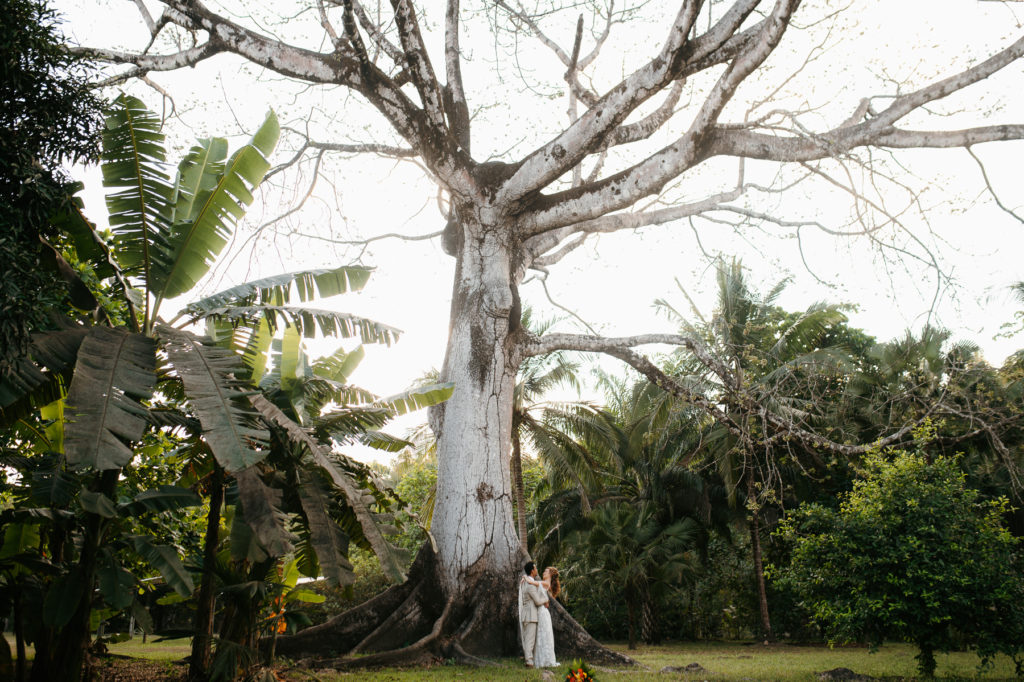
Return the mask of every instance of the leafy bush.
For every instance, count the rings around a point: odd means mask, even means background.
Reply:
[[[921,675],[933,676],[936,664],[934,653],[965,647],[976,651],[985,665],[999,651],[1014,657],[1019,673],[1024,662],[1020,656],[1024,642],[1024,588],[1016,541],[1000,521],[1008,508],[1005,500],[982,501],[978,493],[966,486],[956,459],[943,457],[930,460],[922,452],[890,451],[866,458],[866,475],[841,502],[838,512],[818,505],[805,505],[781,524],[779,534],[793,545],[791,565],[778,571],[777,584],[802,594],[814,616],[832,642],[865,641],[874,648],[890,637],[907,641],[919,647],[918,665]]]

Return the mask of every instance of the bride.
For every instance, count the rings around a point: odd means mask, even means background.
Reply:
[[[537,668],[554,667],[559,665],[556,659],[553,629],[549,608],[538,608],[538,617],[534,664]],[[542,586],[549,593],[549,599],[555,599],[560,592],[559,571],[554,567],[549,567],[544,570],[541,582],[527,576],[526,581],[532,584]]]

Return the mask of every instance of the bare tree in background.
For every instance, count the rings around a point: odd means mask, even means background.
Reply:
[[[878,91],[844,95],[846,113],[829,122],[835,100],[776,103],[801,69],[830,57],[821,47],[835,19],[834,7],[797,0],[679,1],[671,12],[646,5],[620,10],[612,3],[584,2],[588,14],[577,19],[581,3],[521,6],[517,0],[363,3],[353,0],[300,0],[274,10],[290,18],[269,28],[254,9],[227,14],[197,0],[159,0],[159,17],[135,0],[149,31],[139,52],[118,51],[93,45],[84,49],[112,65],[110,84],[192,66],[229,52],[268,72],[301,82],[325,99],[353,106],[366,101],[397,137],[359,142],[306,139],[297,156],[365,152],[417,159],[446,196],[450,219],[440,238],[455,263],[449,338],[441,379],[456,383],[454,396],[430,417],[438,442],[438,483],[432,530],[438,553],[421,552],[408,581],[348,614],[277,643],[278,652],[289,657],[331,651],[383,652],[359,659],[363,666],[410,662],[440,655],[464,659],[518,652],[515,599],[517,575],[525,558],[513,520],[509,467],[513,392],[522,359],[560,349],[609,353],[723,419],[713,402],[690,394],[631,348],[648,343],[693,344],[685,335],[655,334],[621,338],[565,334],[535,337],[521,327],[519,287],[530,270],[546,272],[593,235],[675,222],[694,216],[755,220],[789,229],[776,204],[797,178],[813,178],[849,191],[857,220],[853,230],[872,238],[901,224],[899,214],[869,192],[876,183],[899,181],[882,173],[879,158],[901,148],[968,148],[981,143],[1024,138],[1024,124],[1009,123],[950,130],[934,112],[942,100],[995,75],[1024,56],[1024,39],[993,38],[988,57],[923,84],[877,78]],[[548,68],[521,71],[542,102],[518,121],[499,81],[463,82],[463,75],[488,66],[491,54],[466,60],[464,46],[470,29],[475,39],[488,30],[495,50],[512,43],[525,60],[537,39],[550,58]],[[547,136],[535,149],[507,152],[488,148],[485,163],[470,150],[490,142],[474,131],[477,110],[492,124]],[[560,608],[553,613],[560,656],[615,660]],[[636,11],[662,15],[637,51],[598,60],[601,49],[614,50],[618,28]],[[569,99],[568,124],[555,128],[549,119],[551,95],[561,92]],[[794,72],[772,57],[790,43],[807,47]],[[777,163],[767,183],[750,180],[749,160]],[[829,447],[824,439],[793,425],[776,425],[817,447]],[[706,166],[719,177],[718,189],[707,190]],[[607,74],[631,65],[617,83]],[[360,97],[338,96],[338,86]],[[729,180],[719,181],[730,160]]]

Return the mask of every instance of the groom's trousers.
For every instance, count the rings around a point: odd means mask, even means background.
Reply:
[[[523,644],[525,660],[526,665],[534,665],[534,654],[536,646],[537,626],[537,621],[532,622],[523,622]]]

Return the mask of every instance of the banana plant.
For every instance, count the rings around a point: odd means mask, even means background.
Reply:
[[[261,343],[282,328],[306,337],[319,333],[358,338],[364,343],[393,343],[399,330],[367,319],[307,305],[316,299],[362,288],[370,275],[367,269],[346,267],[289,273],[240,285],[193,303],[167,321],[160,315],[168,300],[188,295],[209,271],[242,218],[267,170],[280,131],[276,116],[270,112],[251,140],[229,156],[225,138],[202,139],[183,157],[174,174],[168,166],[160,120],[137,99],[122,94],[107,111],[101,164],[112,238],[106,241],[76,205],[58,219],[80,259],[117,292],[113,305],[34,338],[30,351],[0,383],[0,421],[9,426],[43,410],[62,415],[63,466],[74,472],[95,471],[94,492],[110,498],[120,469],[129,466],[146,431],[174,424],[193,424],[197,451],[208,452],[218,468],[238,486],[238,505],[260,548],[275,557],[291,552],[294,537],[274,491],[263,482],[259,468],[271,451],[271,428],[280,429],[281,420],[257,410]],[[91,591],[106,519],[97,507],[82,556],[92,564],[80,584],[78,607],[62,635],[68,649],[77,649],[88,625]],[[354,521],[368,537],[381,535],[374,516],[357,512],[365,494],[351,467],[336,466],[328,478],[356,513]],[[249,342],[239,349],[190,330],[203,323]],[[77,679],[82,664],[79,658],[54,671],[54,678]],[[326,447],[315,459],[327,461],[336,456]],[[171,395],[179,398],[178,404],[167,404]]]

